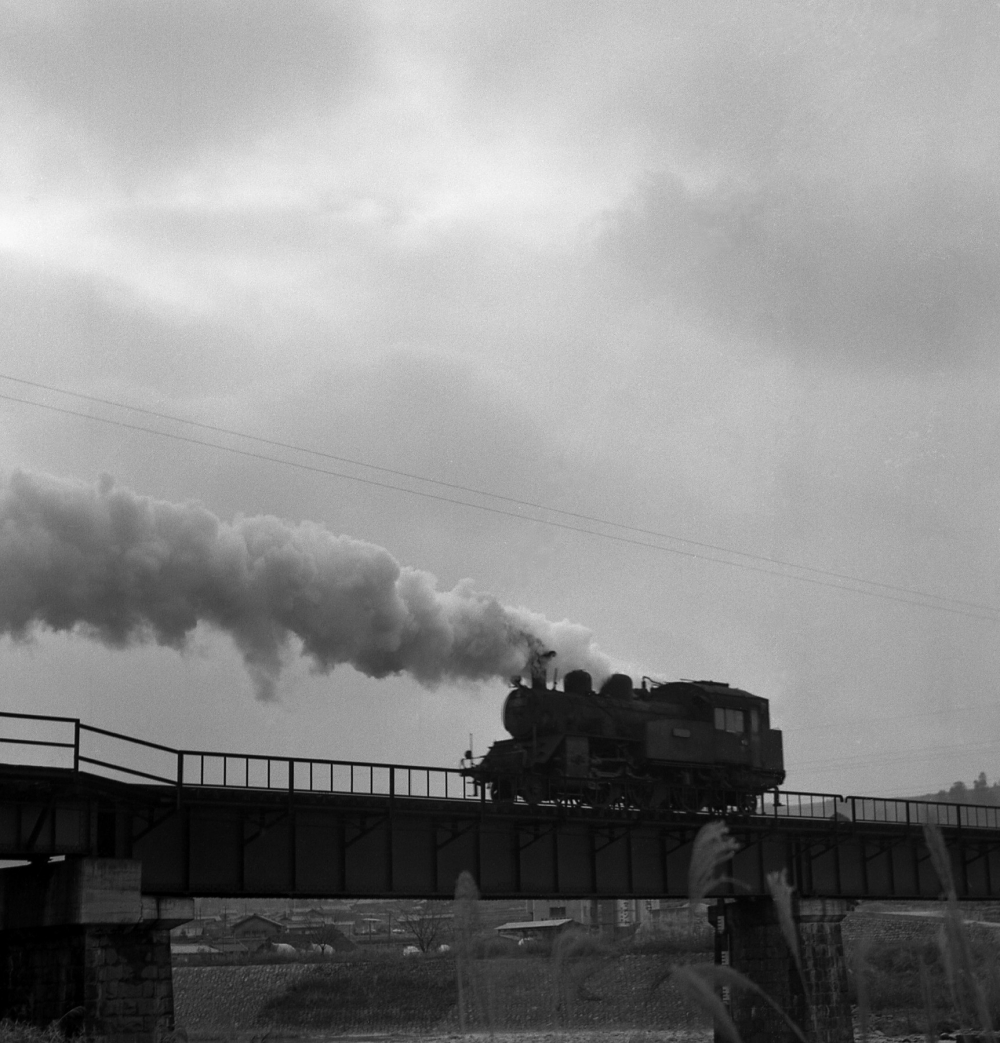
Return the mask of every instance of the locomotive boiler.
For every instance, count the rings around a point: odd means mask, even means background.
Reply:
[[[596,807],[700,809],[751,811],[760,793],[780,785],[785,778],[781,732],[770,727],[768,700],[722,683],[708,680],[660,683],[644,677],[638,690],[629,676],[615,673],[595,692],[589,673],[578,669],[565,674],[562,690],[548,684],[544,669],[533,669],[530,686],[516,678],[503,706],[502,721],[511,738],[495,742],[479,763],[469,761],[463,773],[496,801],[523,800],[533,805],[545,801]]]

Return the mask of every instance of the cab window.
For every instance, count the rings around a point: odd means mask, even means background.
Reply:
[[[759,712],[755,709],[750,710],[751,732],[755,734],[759,733]]]
[[[729,733],[738,734],[742,734],[744,730],[744,712],[739,710],[715,708],[714,715],[715,728],[718,730],[723,730]]]

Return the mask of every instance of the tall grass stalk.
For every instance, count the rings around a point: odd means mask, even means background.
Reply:
[[[676,968],[670,976],[671,980],[682,988],[704,1010],[715,1018],[718,1029],[732,1043],[742,1043],[739,1033],[717,991],[723,987],[739,990],[747,990],[759,996],[777,1013],[801,1043],[808,1043],[807,1038],[783,1008],[764,990],[744,974],[730,967],[711,964],[696,964]]]
[[[729,833],[726,824],[720,820],[708,823],[699,830],[694,841],[689,869],[688,886],[689,907],[693,918],[695,906],[703,901],[708,894],[722,883],[734,882],[732,877],[721,872],[723,868],[739,850],[739,844]]]
[[[920,957],[918,965],[920,978],[921,994],[924,1006],[925,1020],[925,1043],[935,1043],[938,1037],[932,988],[928,965],[924,959]]]
[[[804,972],[797,931],[793,914],[792,901],[794,890],[788,882],[786,868],[768,873],[766,877],[766,885],[775,907],[782,936],[794,962],[805,1000],[806,1007],[814,1033],[818,1036],[812,992]]]
[[[868,1043],[868,1028],[870,1005],[868,979],[865,970],[869,947],[869,940],[867,932],[863,932],[853,951],[851,960],[857,997],[857,1004],[861,1037],[861,1043]]]
[[[453,913],[454,917],[453,943],[455,948],[455,961],[457,996],[460,1030],[464,1036],[467,1030],[467,1008],[470,996],[474,968],[473,959],[473,944],[479,927],[478,890],[470,872],[464,871],[459,875],[456,885]]]
[[[950,857],[940,827],[925,823],[923,833],[933,867],[943,888],[946,903],[944,919],[938,940],[950,990],[962,1033],[972,1033],[977,1022],[982,1033],[992,1040],[996,1039],[984,989],[976,971],[970,941],[959,906]]]
[[[768,994],[744,974],[730,967],[711,964],[697,964],[676,968],[667,977],[687,993],[692,1000],[713,1017],[719,1032],[733,1043],[741,1043],[739,1032],[719,994],[722,988],[751,991],[764,999],[781,1017],[802,1043],[808,1043],[802,1031]],[[722,883],[740,884],[732,876],[724,873],[723,868],[740,849],[723,821],[713,821],[701,828],[695,838],[689,871],[689,906],[692,918],[694,907]],[[783,871],[767,875],[767,885],[776,906],[783,936],[791,952],[806,994],[807,1007],[812,1010],[803,973],[792,909],[792,890]]]

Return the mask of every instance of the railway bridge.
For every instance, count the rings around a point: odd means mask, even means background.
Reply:
[[[0,958],[9,970],[0,989],[0,1010],[46,1022],[80,1005],[112,1036],[157,1039],[173,1023],[168,929],[192,917],[193,896],[300,897],[451,897],[460,873],[470,872],[483,897],[686,897],[694,839],[711,815],[489,802],[456,769],[175,749],[86,724],[75,718],[1,713],[0,729],[0,858],[26,863],[0,870]],[[806,979],[818,1039],[851,1039],[840,921],[856,899],[937,898],[943,889],[925,844],[924,826],[939,827],[959,899],[1000,898],[1000,808],[776,790],[759,799],[754,810],[726,823],[739,846],[713,896],[720,957],[748,973],[789,1009],[803,1011]],[[800,976],[785,948],[768,889],[767,875],[783,870],[792,886],[807,972]],[[760,1004],[734,998],[733,1012],[746,1040],[780,1040],[784,1031]]]

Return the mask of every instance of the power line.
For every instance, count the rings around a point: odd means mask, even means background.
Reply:
[[[997,622],[997,614],[997,610],[983,606],[983,611],[972,611],[845,585],[816,578],[785,573],[763,567],[613,534],[602,532],[549,519],[526,516],[522,513],[470,502],[456,498],[358,476],[174,433],[7,395],[0,393],[0,400],[16,403],[171,440],[218,450],[247,458],[281,465],[312,473],[346,480],[484,512],[592,536],[624,544],[733,567],[770,576],[904,604],[991,622]],[[915,591],[917,597],[939,597]]]
[[[320,450],[264,437],[233,429],[179,417],[150,409],[0,373],[0,379],[18,384],[193,427],[356,466],[453,490],[490,498],[522,507],[545,511],[593,524],[604,525],[645,536],[677,542],[786,568],[791,568],[852,583],[859,583],[898,593],[933,599],[988,613],[999,613],[1000,608],[907,587],[862,578],[845,573],[797,563],[691,539],[520,499],[488,491],[366,462]],[[14,398],[10,400],[52,409],[59,408]],[[68,411],[73,415],[79,415],[109,423],[116,421]],[[472,506],[464,501],[446,501]],[[215,443],[195,442],[205,446]],[[135,428],[144,431],[151,431],[146,428]]]

